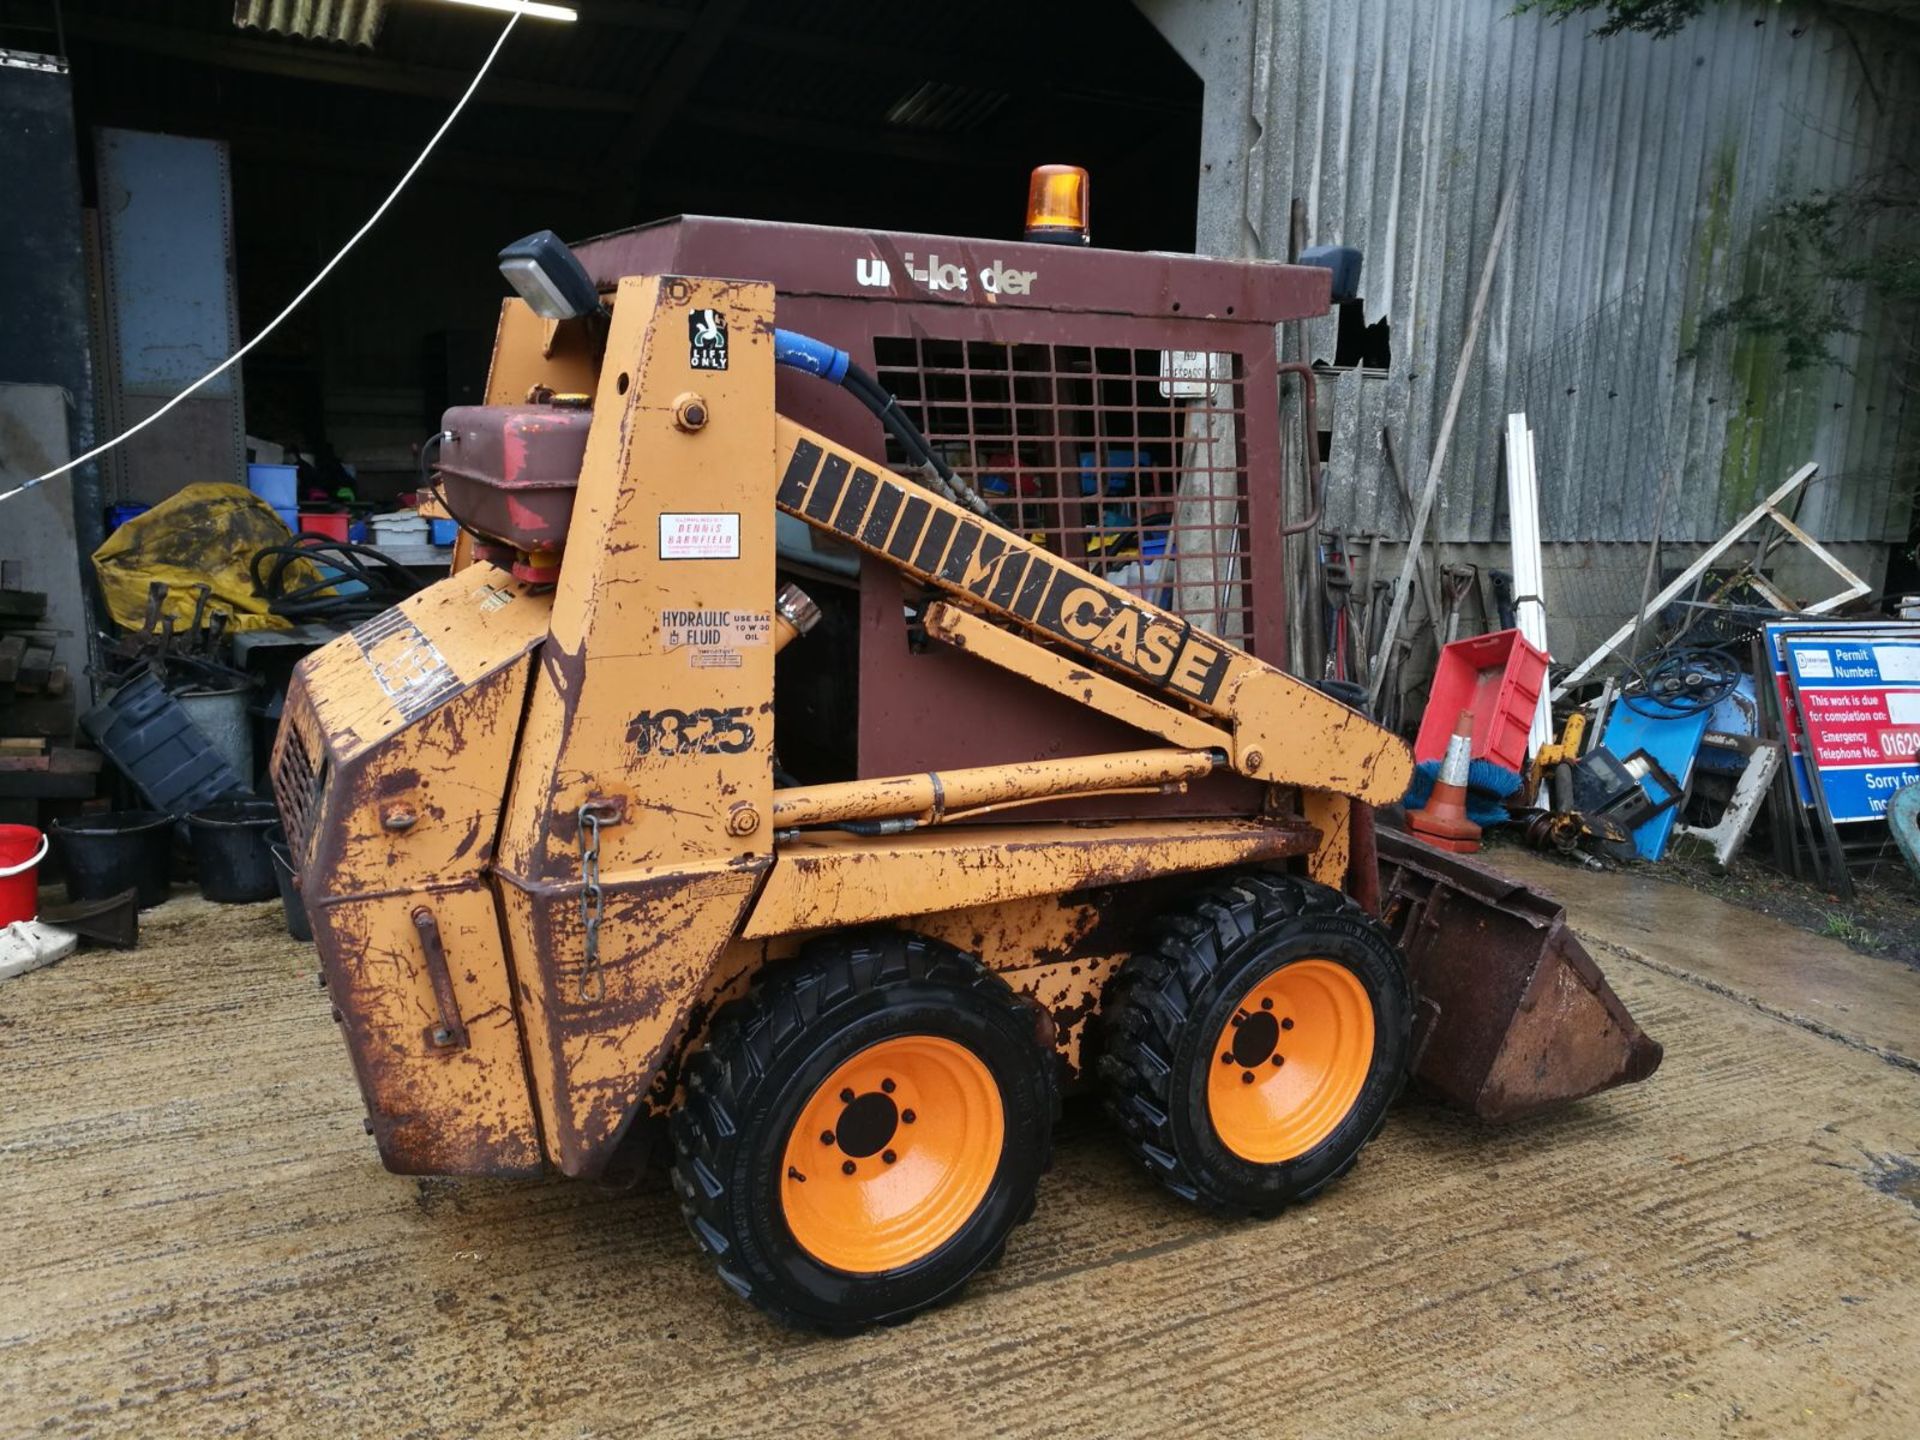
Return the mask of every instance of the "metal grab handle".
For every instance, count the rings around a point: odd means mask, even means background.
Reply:
[[[1285,537],[1312,531],[1319,525],[1323,508],[1323,467],[1319,452],[1315,376],[1311,365],[1302,361],[1278,363],[1276,375],[1295,374],[1302,380],[1303,390],[1304,453],[1309,459],[1308,483],[1311,506],[1309,514],[1298,522],[1283,525],[1279,533]]]
[[[440,1017],[438,1025],[428,1027],[426,1034],[429,1044],[438,1049],[465,1049],[469,1043],[468,1033],[460,1020],[457,999],[454,993],[443,942],[433,912],[424,905],[412,910],[411,918],[420,938],[429,976],[435,995]]]

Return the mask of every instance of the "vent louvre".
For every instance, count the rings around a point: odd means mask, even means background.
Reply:
[[[324,753],[317,763],[314,758],[314,746],[308,734],[308,714],[303,696],[289,696],[283,727],[283,738],[273,767],[272,786],[291,854],[296,866],[304,865],[327,777],[328,763]]]

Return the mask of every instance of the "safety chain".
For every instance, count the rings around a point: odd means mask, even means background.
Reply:
[[[600,833],[603,822],[597,806],[591,802],[581,806],[578,812],[577,837],[581,863],[582,886],[580,894],[580,915],[584,930],[584,958],[579,987],[579,997],[584,1002],[598,1002],[605,996],[605,975],[600,963],[600,930],[604,915],[604,895],[600,881]]]

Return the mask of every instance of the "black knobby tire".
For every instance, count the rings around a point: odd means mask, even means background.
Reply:
[[[1040,1045],[1034,1009],[973,958],[941,943],[899,931],[877,931],[822,939],[715,1017],[704,1044],[688,1061],[684,1100],[671,1117],[672,1181],[691,1232],[731,1288],[783,1323],[840,1333],[901,1321],[953,1297],[977,1270],[998,1259],[1010,1231],[1031,1216],[1039,1178],[1049,1164],[1052,1127],[1058,1106],[1054,1055]],[[785,1217],[780,1189],[785,1146],[810,1097],[836,1068],[872,1045],[902,1036],[932,1036],[961,1045],[984,1065],[998,1091],[1005,1130],[1000,1159],[983,1197],[956,1233],[930,1253],[898,1269],[854,1273],[823,1264],[796,1241]]]
[[[1254,871],[1212,882],[1156,924],[1151,944],[1129,958],[1116,975],[1103,1008],[1104,1047],[1098,1066],[1105,1104],[1133,1152],[1169,1190],[1210,1210],[1237,1215],[1267,1216],[1310,1197],[1351,1168],[1404,1084],[1409,1058],[1413,1002],[1403,960],[1382,926],[1337,890],[1288,876]],[[1253,1163],[1227,1147],[1214,1128],[1206,1098],[1210,1067],[1228,1057],[1216,1054],[1216,1042],[1244,994],[1287,963],[1310,958],[1333,961],[1360,980],[1373,1011],[1373,1059],[1355,1100],[1325,1138],[1300,1155],[1274,1163]]]

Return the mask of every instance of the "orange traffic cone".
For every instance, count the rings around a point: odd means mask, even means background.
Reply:
[[[1472,710],[1462,710],[1449,744],[1438,777],[1425,807],[1408,815],[1408,823],[1413,831],[1432,846],[1455,853],[1474,853],[1479,850],[1482,828],[1468,817],[1465,806],[1471,759],[1471,742],[1474,718]]]

